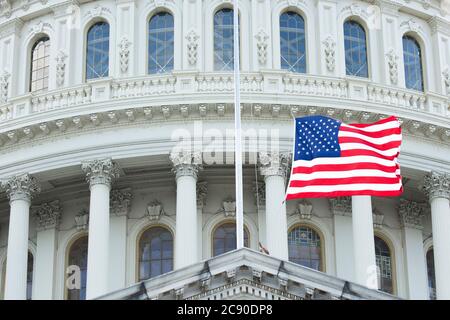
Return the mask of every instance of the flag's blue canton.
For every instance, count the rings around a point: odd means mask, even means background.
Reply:
[[[311,160],[320,157],[340,157],[340,148],[338,140],[338,134],[341,122],[330,118],[322,116],[307,116],[309,117],[296,118],[296,138],[294,152],[294,160]]]

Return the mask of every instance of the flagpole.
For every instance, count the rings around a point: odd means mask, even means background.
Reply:
[[[234,39],[234,103],[235,125],[235,175],[236,197],[236,229],[237,249],[244,248],[243,201],[243,192],[242,187],[243,183],[242,172],[242,153],[241,130],[240,96],[240,60],[239,39],[238,0],[233,0],[233,17]]]

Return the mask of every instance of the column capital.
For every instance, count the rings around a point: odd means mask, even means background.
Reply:
[[[196,152],[182,151],[180,152],[172,152],[169,157],[172,163],[173,167],[173,171],[175,174],[177,179],[183,176],[191,176],[197,179],[198,175],[198,171],[202,169],[202,164],[201,166],[202,161],[201,152]]]
[[[129,188],[125,188],[127,189],[120,189],[122,190],[117,189],[111,190],[110,195],[110,212],[112,215],[119,216],[127,216],[130,210],[132,197],[131,189]]]
[[[40,231],[44,230],[49,229],[57,228],[59,225],[61,213],[61,208],[59,200],[55,200],[50,202],[46,202],[36,206],[32,206],[31,209],[32,214],[35,218],[37,225],[37,230]]]
[[[401,225],[405,228],[413,228],[421,230],[423,229],[422,221],[425,211],[425,204],[420,203],[401,198],[399,208],[399,213],[401,221]]]
[[[441,198],[450,199],[450,175],[440,172],[433,171],[425,176],[423,184],[421,188],[426,195],[430,201],[436,198]]]
[[[280,176],[286,178],[289,169],[289,165],[291,157],[290,153],[284,153],[274,152],[270,153],[266,152],[260,152],[259,155],[260,171],[262,175],[266,177],[273,176]]]
[[[37,194],[41,191],[41,189],[37,181],[34,177],[27,173],[11,177],[7,180],[2,183],[2,188],[6,191],[8,198],[9,196],[10,201],[21,200],[31,201],[32,197]]]
[[[104,184],[110,187],[113,180],[119,177],[119,170],[117,164],[110,159],[95,159],[97,160],[86,161],[82,163],[82,169],[86,175],[87,182],[89,183],[91,187],[96,184]]]
[[[352,202],[351,197],[338,197],[334,198],[329,198],[331,212],[335,215],[347,216],[351,217],[352,215]]]

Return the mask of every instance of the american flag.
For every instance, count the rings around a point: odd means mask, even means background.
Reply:
[[[346,124],[334,119],[322,116],[308,116],[295,119],[295,140],[293,161],[291,175],[286,196],[287,200],[299,198],[330,197],[358,195],[385,196],[399,196],[403,191],[398,158],[402,137],[400,124],[397,118],[392,116],[371,124]]]

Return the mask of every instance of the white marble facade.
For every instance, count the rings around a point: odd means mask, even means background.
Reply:
[[[0,177],[3,183],[0,204],[0,297],[21,299],[27,296],[27,281],[32,299],[67,299],[66,281],[70,246],[83,235],[89,234],[86,295],[91,298],[133,285],[139,280],[138,242],[143,232],[152,226],[165,227],[173,237],[173,268],[177,270],[212,257],[214,252],[212,236],[218,225],[234,220],[233,136],[227,135],[233,127],[233,76],[230,71],[215,71],[213,17],[218,10],[231,7],[231,0],[207,0],[1,0],[0,5]],[[297,226],[306,226],[321,236],[320,270],[329,275],[362,284],[359,265],[353,261],[363,248],[374,248],[363,235],[372,232],[388,246],[390,253],[390,276],[393,294],[405,299],[430,299],[426,254],[433,249],[437,299],[450,299],[450,206],[450,77],[450,4],[444,0],[375,0],[240,0],[242,113],[244,136],[249,139],[244,170],[244,216],[249,248],[260,251],[259,242],[277,259],[288,260],[288,233]],[[292,149],[292,116],[322,114],[348,122],[372,122],[389,115],[397,115],[402,122],[403,142],[400,160],[405,191],[400,198],[370,198],[363,202],[346,199],[310,199],[280,203],[288,173],[289,154]],[[173,71],[148,75],[147,31],[149,19],[159,12],[171,12],[174,23]],[[281,67],[279,16],[286,11],[296,12],[304,18],[306,43],[306,73],[289,72]],[[86,38],[89,28],[100,20],[110,25],[108,76],[86,80]],[[346,75],[343,23],[349,19],[357,21],[366,29],[368,78]],[[405,34],[414,37],[420,45],[424,91],[406,89],[402,40]],[[48,89],[30,93],[31,52],[34,44],[44,36],[49,38]],[[213,145],[220,154],[208,162],[196,152],[173,152],[178,138],[188,135],[202,147],[201,151],[208,153]],[[372,215],[373,228],[353,218],[359,212]],[[27,266],[27,252],[31,253],[33,266]],[[214,137],[221,142],[216,145],[210,144]],[[261,143],[267,134],[268,144]]]

